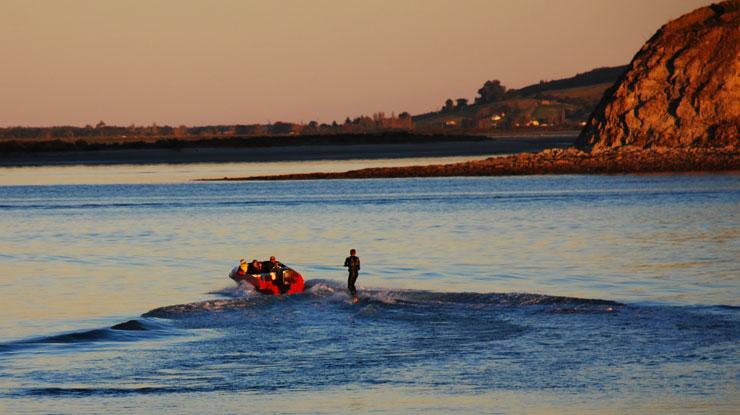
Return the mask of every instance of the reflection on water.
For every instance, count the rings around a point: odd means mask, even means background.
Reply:
[[[21,185],[93,184],[134,184],[179,183],[205,178],[237,177],[317,172],[337,172],[372,167],[391,167],[421,165],[454,163],[487,157],[478,155],[473,157],[469,156],[418,158],[373,159],[277,162],[198,163],[190,164],[157,164],[143,165],[139,164],[52,166],[0,167],[0,186]]]
[[[0,408],[9,413],[122,411],[135,401],[137,412],[194,413],[204,412],[315,413],[376,412],[383,413],[470,413],[671,412],[718,413],[736,407],[740,364],[740,262],[740,175],[710,175],[509,177],[230,183],[189,183],[115,184],[38,186],[0,186],[0,396]],[[267,258],[270,254],[301,271],[314,288],[296,298],[267,298],[236,288],[225,275],[239,258]],[[348,303],[342,261],[353,246],[364,262],[358,283],[366,301],[356,308]],[[86,167],[73,167],[68,177],[90,177]],[[158,176],[164,182],[184,180]]]
[[[148,413],[152,407],[160,414],[254,413],[267,414],[345,414],[349,413],[414,414],[519,414],[546,415],[569,414],[603,414],[607,415],[689,413],[694,414],[730,414],[735,412],[731,402],[720,402],[715,405],[707,404],[697,396],[668,395],[639,401],[616,397],[602,397],[597,401],[550,391],[533,391],[523,392],[500,390],[486,391],[470,394],[463,394],[403,386],[388,388],[374,387],[339,388],[317,392],[294,391],[282,394],[261,393],[238,391],[226,394],[211,394],[207,393],[162,395],[156,394],[137,396],[134,401],[129,397],[113,397],[105,400],[105,411],[109,413]],[[16,414],[60,413],[59,399],[24,401],[8,401],[7,408]],[[99,398],[76,397],[74,401],[76,413],[95,413],[101,411]]]

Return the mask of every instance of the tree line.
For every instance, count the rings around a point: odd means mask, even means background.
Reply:
[[[347,117],[343,123],[332,122],[331,124],[312,121],[306,124],[300,124],[288,122],[278,122],[266,124],[246,124],[195,126],[161,126],[154,124],[147,126],[113,126],[101,121],[94,126],[90,125],[83,126],[23,127],[23,126],[0,128],[0,139],[34,139],[57,140],[108,138],[123,141],[134,141],[138,139],[163,138],[186,139],[257,136],[308,135],[323,134],[353,134],[374,133],[390,131],[408,131],[413,129],[413,122],[409,112],[404,112],[398,115],[392,114],[388,116],[381,111],[370,116],[365,115],[353,118]]]

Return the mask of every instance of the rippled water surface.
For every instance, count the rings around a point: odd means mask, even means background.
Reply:
[[[0,413],[318,413],[733,413],[740,404],[740,175],[588,176],[414,179],[230,183],[88,184],[0,186]],[[240,257],[263,259],[272,254],[301,272],[309,283],[306,292],[290,297],[265,297],[229,281],[225,275]],[[359,278],[361,304],[350,305],[342,263],[349,248],[357,248],[364,264]]]

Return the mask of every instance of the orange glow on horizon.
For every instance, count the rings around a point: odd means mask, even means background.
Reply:
[[[664,23],[708,2],[696,0],[610,1],[548,0],[510,1],[469,0],[463,3],[443,0],[369,1],[321,0],[307,2],[161,0],[145,2],[103,2],[91,0],[33,1],[5,0],[0,7],[0,53],[4,58],[0,78],[0,126],[90,125],[102,120],[111,125],[148,124],[187,125],[316,121],[327,122],[379,111],[420,113],[438,109],[446,98],[473,97],[485,80],[498,78],[510,89],[544,80],[565,77],[597,67],[626,64],[643,43]]]

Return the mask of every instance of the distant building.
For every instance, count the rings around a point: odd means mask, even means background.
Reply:
[[[506,114],[504,113],[495,113],[489,116],[478,119],[477,126],[480,129],[491,129],[500,128],[503,124],[505,120]]]

